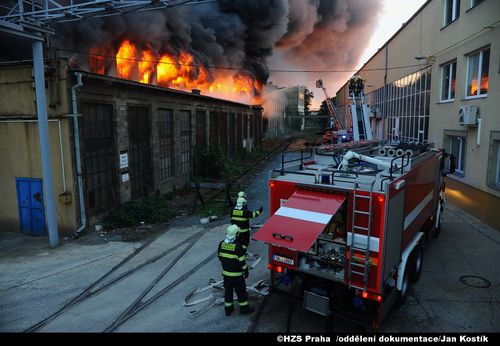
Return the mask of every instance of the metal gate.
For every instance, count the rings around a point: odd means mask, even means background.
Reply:
[[[151,149],[150,145],[151,129],[151,116],[147,107],[133,106],[128,105],[128,122],[129,144],[129,154],[130,160],[129,165],[131,185],[131,194],[132,198],[136,198],[145,196],[153,190],[153,172],[151,164]]]
[[[115,124],[114,119],[113,106],[109,104],[83,103],[82,108],[83,117],[80,118],[82,133],[83,172],[84,178],[85,198],[89,215],[96,215],[106,211],[115,205],[119,203],[119,197],[117,179],[117,159],[115,139]]]

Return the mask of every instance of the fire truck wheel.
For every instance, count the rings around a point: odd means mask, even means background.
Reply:
[[[410,263],[412,271],[411,270],[410,280],[414,283],[418,281],[421,275],[422,268],[423,264],[423,249],[420,243],[415,247],[415,248],[412,253],[411,257],[411,261]]]
[[[409,281],[409,268],[410,264],[409,262],[406,266],[404,273],[401,289],[397,291],[395,305],[394,305],[396,309],[399,309],[404,303],[406,299],[407,294],[410,282]]]

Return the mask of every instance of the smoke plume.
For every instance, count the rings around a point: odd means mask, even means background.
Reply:
[[[186,51],[195,57],[196,63],[207,66],[230,67],[246,69],[261,82],[266,82],[269,76],[268,65],[270,57],[274,54],[288,66],[313,69],[323,68],[352,67],[361,55],[376,21],[380,0],[220,0],[214,2],[132,14],[59,24],[56,29],[58,33],[53,45],[77,51],[88,51],[93,47],[108,47],[115,54],[120,41],[128,39],[143,49],[150,49],[159,55],[163,52],[174,54]]]

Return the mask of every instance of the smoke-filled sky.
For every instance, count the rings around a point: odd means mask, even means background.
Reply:
[[[245,68],[262,82],[272,81],[279,85],[305,85],[312,89],[316,78],[323,78],[327,83],[333,77],[292,73],[273,72],[268,69],[316,70],[352,69],[356,67],[376,24],[382,0],[218,0],[210,3],[137,13],[131,15],[110,17],[80,22],[60,24],[57,28],[58,34],[54,41],[56,46],[85,51],[95,46],[115,47],[125,38],[159,53],[166,52],[174,54],[186,49],[200,64],[215,66]],[[336,91],[327,84],[332,94]],[[347,76],[335,75],[333,79]],[[366,36],[366,43],[361,39]]]
[[[321,90],[315,88],[315,81],[322,77],[331,97],[352,73],[308,73],[278,72],[274,70],[352,70],[360,67],[367,58],[365,53],[372,37],[378,28],[390,25],[396,26],[395,32],[408,17],[397,20],[384,21],[380,14],[400,13],[393,8],[403,3],[402,11],[410,6],[412,14],[423,1],[397,0],[219,0],[212,2],[130,14],[61,24],[56,26],[57,35],[51,39],[51,44],[63,48],[86,52],[95,47],[105,47],[110,50],[109,54],[114,55],[121,41],[128,38],[142,49],[150,49],[158,55],[165,53],[176,55],[185,50],[195,58],[195,64],[244,69],[255,78],[262,82],[272,82],[278,86],[304,85],[315,93],[313,107],[318,106],[324,98]],[[382,45],[391,35],[387,35],[378,45]],[[384,6],[391,3],[393,7]]]

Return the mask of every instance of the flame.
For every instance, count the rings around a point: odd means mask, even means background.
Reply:
[[[117,78],[131,79],[136,65],[137,64],[136,57],[136,49],[134,45],[128,40],[124,40],[120,46],[119,50],[116,56],[117,72]]]
[[[152,51],[150,50],[143,50],[142,52],[141,59],[138,64],[139,74],[139,81],[146,84],[151,83],[151,78],[154,71],[155,65],[155,57]]]
[[[127,39],[120,44],[115,60],[116,64],[117,77],[134,80],[136,77],[140,83],[153,84],[153,76],[156,76],[156,85],[188,91],[196,88],[207,95],[248,103],[260,102],[260,96],[263,87],[261,82],[257,81],[251,74],[241,71],[237,72],[217,69],[212,70],[202,66],[196,60],[194,56],[186,51],[181,51],[176,55],[165,53],[158,54],[149,48],[141,51]],[[95,59],[95,63],[91,64],[91,70],[98,73],[104,74],[104,56],[101,64],[99,59]]]
[[[470,87],[470,96],[474,96],[477,95],[478,85],[478,80],[473,78],[472,83]]]
[[[89,64],[90,70],[91,72],[103,75],[105,74],[105,57],[106,53],[105,49],[102,49],[98,47],[93,47],[91,48],[90,49],[89,60]]]
[[[470,96],[476,96],[478,91],[479,86],[480,90],[481,95],[486,94],[488,90],[489,83],[489,79],[488,75],[484,74],[482,75],[480,85],[478,85],[478,79],[473,79],[470,88]]]
[[[489,78],[487,74],[483,75],[481,79],[480,90],[481,94],[486,94],[488,90],[489,82]]]
[[[173,58],[167,54],[161,55],[161,57],[157,66],[157,81],[158,85],[165,86],[169,86],[172,80],[176,79],[177,73],[178,75],[177,67]]]

